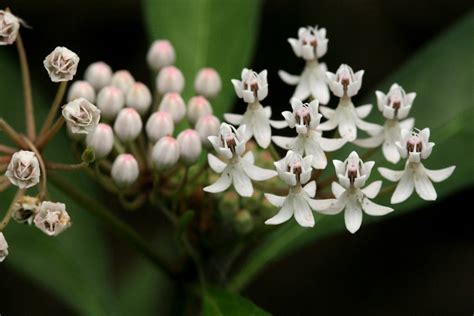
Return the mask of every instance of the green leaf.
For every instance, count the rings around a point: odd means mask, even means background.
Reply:
[[[416,118],[416,124],[418,128],[430,127],[432,135],[430,139],[436,143],[432,154],[425,164],[428,168],[435,169],[456,165],[455,173],[446,181],[435,184],[439,199],[474,183],[474,164],[463,156],[474,154],[467,146],[471,146],[474,136],[474,110],[472,106],[473,94],[473,78],[474,52],[471,32],[474,28],[474,14],[471,13],[420,51],[398,71],[378,88],[386,92],[393,82],[401,84],[408,92],[415,91],[417,95],[411,115]],[[343,215],[334,216],[317,216],[315,229],[303,229],[293,221],[285,224],[273,231],[250,255],[229,284],[229,289],[238,290],[243,287],[270,262],[301,247],[306,244],[338,232],[345,231]],[[394,205],[395,212],[383,217],[364,216],[363,225],[403,214],[430,204],[413,195],[409,200],[399,205]],[[395,167],[386,163],[377,163],[377,165],[401,170],[404,166],[402,161]],[[369,120],[381,122],[380,116],[375,108]],[[379,153],[373,160],[380,162],[384,160]],[[373,172],[372,180],[377,179],[379,173]],[[371,92],[370,101],[375,102],[375,98]],[[387,181],[383,181],[386,186],[390,185]],[[382,203],[389,204],[387,200]],[[347,150],[342,152],[347,154]]]
[[[177,67],[183,71],[186,81],[184,97],[188,98],[193,95],[194,79],[199,69],[203,67],[213,67],[221,74],[223,88],[219,96],[212,102],[215,114],[219,117],[232,107],[234,91],[230,82],[231,78],[239,78],[242,68],[248,67],[253,52],[258,26],[258,20],[261,4],[260,0],[228,0],[224,2],[219,0],[144,0],[144,7],[150,38],[152,40],[160,38],[165,38],[170,40],[174,46],[177,54]]]
[[[236,294],[228,292],[224,290],[215,288],[210,288],[208,287],[203,297],[202,316],[237,316],[244,315],[249,316],[270,315],[269,313],[254,305],[251,301]]]

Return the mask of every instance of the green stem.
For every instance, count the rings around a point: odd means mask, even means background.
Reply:
[[[25,191],[24,189],[18,189],[16,194],[12,201],[8,210],[4,217],[0,223],[0,232],[4,231],[3,230],[8,224],[13,214],[15,204],[20,197],[23,196],[23,195]]]
[[[44,122],[40,132],[40,135],[47,132],[46,131],[51,127],[56,116],[57,112],[64,97],[68,83],[69,82],[65,81],[60,83],[54,100],[51,107],[49,112]]]

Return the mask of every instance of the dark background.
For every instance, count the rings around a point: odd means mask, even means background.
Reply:
[[[474,192],[472,188],[431,205],[421,211],[373,225],[364,225],[356,235],[344,234],[323,240],[269,266],[244,293],[259,305],[276,315],[340,314],[389,315],[472,315],[474,311],[474,243],[472,203],[470,197]],[[267,100],[276,112],[287,105],[286,101],[293,88],[283,84],[275,74],[279,68],[296,74],[301,70],[302,62],[297,60],[285,38],[296,36],[298,26],[320,24],[328,29],[329,45],[328,54],[321,59],[334,71],[341,62],[350,64],[355,70],[366,69],[363,91],[373,91],[375,84],[395,70],[418,49],[473,8],[472,1],[457,0],[447,1],[409,0],[389,1],[364,0],[352,1],[293,1],[275,0],[264,2],[260,33],[254,59],[251,65],[255,70],[269,69],[270,94]],[[42,68],[42,60],[57,44],[70,48],[81,56],[80,75],[91,61],[104,60],[115,69],[128,68],[138,80],[148,82],[149,75],[145,61],[148,42],[139,1],[113,0],[91,1],[16,0],[1,2],[0,7],[8,6],[34,28],[23,33],[35,82],[44,83],[45,90],[50,88],[46,73]],[[9,270],[0,276],[0,306],[4,315],[52,315],[73,313],[45,291],[14,271]]]

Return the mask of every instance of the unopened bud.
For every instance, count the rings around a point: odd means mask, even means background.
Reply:
[[[184,87],[185,82],[184,77],[181,71],[177,68],[173,66],[168,66],[161,69],[156,79],[156,88],[159,93],[162,94],[173,92],[181,93]]]
[[[125,187],[129,186],[134,183],[137,179],[139,175],[139,169],[138,164],[135,158],[130,154],[120,154],[115,160],[112,166],[111,174],[112,178],[117,186],[121,187]]]
[[[235,216],[234,219],[234,226],[237,232],[241,234],[247,234],[251,232],[253,230],[254,226],[254,222],[251,214],[248,210],[244,209],[238,211]]]
[[[180,153],[180,157],[181,161],[187,165],[191,165],[195,163],[198,159],[202,151],[202,147],[200,137],[196,131],[192,129],[187,129],[178,134],[177,140],[179,145]]]
[[[125,103],[125,98],[122,90],[114,86],[110,85],[105,87],[101,89],[97,97],[97,105],[101,112],[102,117],[107,120],[114,120],[119,112],[123,107]]]
[[[40,200],[36,197],[28,196],[24,195],[18,199],[15,203],[13,207],[13,212],[12,217],[16,222],[21,223],[25,223],[31,225],[36,214],[38,213],[40,205]]]
[[[93,132],[87,135],[86,142],[87,146],[92,147],[95,153],[95,158],[102,158],[108,155],[112,150],[114,142],[114,134],[112,128],[108,125],[104,123],[100,123]],[[83,161],[90,163],[89,160],[84,160],[83,157]]]
[[[95,102],[95,93],[94,89],[91,84],[86,81],[75,81],[69,90],[67,98],[68,102],[72,101],[78,98],[83,98],[91,102]]]
[[[172,65],[175,61],[175,51],[171,43],[167,40],[157,40],[152,43],[149,49],[147,56],[147,62],[151,69],[157,71],[164,67]]]
[[[186,107],[184,101],[181,96],[177,93],[172,92],[164,95],[162,100],[159,106],[159,110],[170,113],[172,117],[175,124],[179,123],[185,115],[186,111]]]
[[[127,107],[120,111],[114,124],[114,130],[117,136],[121,141],[126,142],[132,141],[136,139],[140,133],[142,129],[142,121],[140,116],[136,110],[132,108]]]
[[[34,220],[35,226],[41,230],[49,236],[56,236],[71,226],[70,217],[65,208],[65,204],[61,203],[55,203],[48,201],[43,201],[40,206],[38,214],[35,216]]]
[[[9,252],[8,251],[8,244],[2,232],[0,232],[0,262],[3,262],[6,258],[7,257]]]
[[[146,129],[147,135],[150,141],[154,143],[164,136],[168,136],[173,134],[174,129],[174,125],[172,117],[170,113],[162,111],[160,111],[152,114],[149,118],[146,124]]]
[[[134,78],[133,77],[128,70],[119,70],[113,74],[111,81],[111,85],[115,86],[121,90],[126,95],[128,91],[132,86],[135,82]]]
[[[152,96],[150,91],[146,85],[140,82],[137,82],[132,85],[126,96],[126,102],[127,106],[131,107],[137,110],[138,114],[144,115],[148,110],[151,105],[152,101]]]
[[[203,116],[208,115],[213,113],[213,110],[209,102],[205,97],[201,96],[194,96],[189,100],[188,104],[187,113],[187,117],[190,123],[194,126],[199,119]]]
[[[50,77],[53,82],[59,82],[68,81],[72,80],[77,71],[78,64],[80,59],[78,55],[65,47],[56,47],[55,50],[46,57],[43,63]]]
[[[215,69],[211,68],[202,68],[198,73],[195,80],[194,85],[196,93],[204,96],[207,98],[213,98],[217,96],[221,89],[222,84],[221,83],[221,79],[218,73]]]
[[[212,146],[208,139],[209,136],[217,136],[219,132],[220,122],[218,118],[212,115],[205,115],[198,120],[195,126],[195,129],[199,135],[201,140],[202,145],[206,148],[212,148]]]
[[[87,81],[97,90],[99,90],[106,86],[110,84],[112,79],[112,70],[110,66],[104,62],[101,61],[90,64],[87,68],[84,76],[86,81]]]
[[[167,169],[173,166],[178,162],[180,155],[180,151],[179,146],[177,140],[170,136],[165,136],[160,139],[154,146],[152,150],[152,161],[157,170],[162,170]]]

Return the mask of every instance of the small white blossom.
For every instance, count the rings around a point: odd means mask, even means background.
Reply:
[[[25,223],[29,225],[33,223],[34,218],[39,211],[40,206],[41,202],[39,198],[25,195],[23,195],[15,202],[13,211],[12,218],[19,223]]]
[[[114,120],[118,114],[125,104],[125,97],[121,89],[111,85],[102,88],[98,94],[97,99],[97,107],[101,110],[101,114],[105,120]]]
[[[29,188],[35,185],[39,182],[41,173],[38,160],[34,152],[30,151],[21,150],[14,153],[7,168],[7,170],[5,174],[11,183],[17,186],[21,189]]]
[[[375,203],[370,200],[376,197],[380,191],[382,183],[381,181],[375,181],[363,188],[371,173],[374,163],[373,161],[363,162],[354,150],[344,162],[337,160],[333,161],[339,182],[332,182],[332,192],[336,199],[332,199],[324,200],[326,204],[318,212],[329,215],[334,215],[339,213],[343,210],[345,210],[344,214],[345,224],[348,231],[354,233],[359,229],[362,223],[363,211],[367,214],[373,216],[380,216],[385,215],[393,211],[392,208],[380,205]]]
[[[94,88],[94,89],[99,90],[111,83],[113,73],[111,67],[104,62],[100,61],[90,64],[86,69],[84,77],[86,81],[90,83]]]
[[[10,45],[14,43],[17,37],[19,31],[21,20],[17,17],[9,12],[0,9],[0,46],[5,45]]]
[[[139,114],[143,115],[147,112],[150,107],[152,103],[152,96],[150,91],[146,85],[140,82],[135,82],[128,91],[126,97],[126,105],[135,109]]]
[[[308,155],[313,156],[312,167],[316,169],[325,169],[327,164],[327,159],[325,153],[340,149],[347,141],[342,138],[333,138],[333,139],[322,137],[322,132],[317,129],[319,125],[322,116],[318,111],[318,101],[314,100],[308,104],[303,104],[298,98],[292,98],[291,103],[293,111],[285,111],[282,113],[290,128],[296,128],[298,135],[295,137],[273,136],[272,139],[275,144],[282,148],[294,151],[303,156]]]
[[[198,133],[201,139],[201,143],[205,148],[210,149],[212,146],[208,138],[210,136],[217,136],[219,132],[220,122],[218,118],[213,115],[207,115],[200,117],[195,126],[195,129]]]
[[[146,132],[149,140],[154,143],[164,136],[169,136],[173,134],[174,129],[174,125],[172,117],[170,113],[162,111],[159,111],[152,114],[149,118],[146,124]]]
[[[68,103],[62,107],[62,114],[65,119],[67,123],[68,127],[73,134],[87,134],[95,129],[99,122],[100,118],[101,111],[94,105],[87,100],[83,98],[78,98]]]
[[[161,69],[158,74],[156,78],[156,88],[159,93],[162,94],[173,92],[177,93],[181,93],[184,89],[185,81],[184,77],[181,71],[177,68],[173,66],[168,66]]]
[[[57,47],[54,51],[45,58],[44,62],[44,66],[53,82],[57,82],[68,81],[72,80],[77,71],[78,64],[80,59],[78,55],[65,47]]]
[[[173,167],[178,161],[180,157],[180,147],[177,140],[170,136],[165,136],[160,138],[153,148],[151,154],[153,163],[157,170],[164,170]]]
[[[70,217],[65,208],[65,204],[61,203],[55,203],[47,201],[43,201],[41,205],[38,213],[34,219],[35,226],[49,236],[57,236],[69,227],[71,226],[71,222]]]
[[[120,89],[124,94],[126,96],[129,90],[133,85],[135,82],[135,80],[131,74],[128,70],[119,70],[114,73],[112,77],[111,82],[110,84]]]
[[[432,182],[441,182],[448,178],[455,170],[455,166],[437,170],[432,170],[425,168],[421,160],[428,158],[431,154],[434,143],[429,142],[430,130],[426,128],[419,132],[415,131],[402,130],[401,135],[401,141],[396,143],[402,158],[408,158],[406,162],[404,170],[398,171],[385,168],[378,168],[379,173],[385,178],[393,182],[398,182],[397,186],[391,198],[391,203],[394,204],[403,202],[411,196],[414,190],[424,200],[432,201],[437,199],[437,195]]]
[[[86,144],[94,149],[95,156],[97,159],[102,158],[108,155],[112,151],[114,143],[114,134],[112,128],[108,125],[104,123],[99,123],[94,131],[88,134],[86,138]]]
[[[213,98],[217,96],[221,89],[222,84],[219,74],[215,69],[211,68],[202,68],[198,73],[195,80],[194,85],[196,93],[204,96],[207,98]]]
[[[205,97],[201,96],[194,96],[189,100],[187,108],[187,117],[189,122],[194,126],[199,119],[199,118],[203,116],[213,114],[213,110],[210,103],[209,102]]]
[[[262,101],[268,94],[267,71],[268,70],[264,70],[258,73],[250,69],[244,68],[241,74],[241,81],[236,79],[232,79],[232,83],[234,87],[236,93],[238,97],[243,99],[247,103],[255,103],[258,101]]]
[[[84,98],[92,103],[95,102],[95,97],[96,97],[94,88],[93,87],[89,82],[85,81],[75,81],[70,88],[67,97],[68,102],[72,101],[78,98]]]
[[[253,193],[253,186],[251,180],[258,181],[263,181],[274,177],[277,173],[274,171],[261,168],[254,165],[254,157],[251,151],[242,156],[245,150],[246,139],[245,138],[245,125],[240,126],[238,129],[226,123],[222,123],[219,132],[218,136],[209,136],[209,140],[216,151],[221,155],[228,159],[228,164],[222,161],[212,154],[208,154],[208,162],[211,169],[217,173],[221,174],[220,178],[214,183],[204,188],[204,191],[213,193],[222,192],[229,188],[232,183],[238,194],[245,197],[250,197]]]
[[[330,97],[329,90],[326,81],[325,75],[327,68],[324,63],[319,63],[318,59],[326,54],[327,50],[328,41],[325,28],[309,27],[303,27],[298,30],[298,39],[290,38],[288,40],[296,56],[304,59],[306,62],[305,68],[300,76],[292,75],[282,70],[278,72],[281,79],[288,84],[297,86],[292,98],[297,98],[301,100],[305,100],[311,97],[318,100],[322,104],[328,104]]]
[[[133,155],[129,154],[120,154],[115,160],[112,165],[111,176],[117,186],[121,187],[125,187],[129,186],[134,183],[137,179],[139,175],[139,167],[137,161]]]
[[[141,118],[137,111],[133,108],[126,107],[120,111],[114,123],[114,130],[117,136],[121,141],[125,142],[129,142],[135,140],[139,135],[142,129],[143,125]]]
[[[0,232],[0,263],[4,261],[8,255],[9,254],[8,249],[8,244],[2,232]]]
[[[178,134],[177,141],[179,145],[180,151],[180,158],[183,163],[187,165],[191,165],[195,163],[198,159],[202,151],[202,146],[199,134],[195,130],[191,129],[187,129]]]
[[[340,98],[339,104],[335,110],[325,107],[320,107],[321,114],[328,120],[318,127],[322,131],[334,130],[337,126],[340,136],[351,142],[357,139],[357,128],[366,131],[369,135],[374,135],[379,133],[383,130],[382,126],[364,121],[362,119],[368,116],[372,108],[371,104],[355,107],[350,98],[358,93],[362,83],[362,79],[364,71],[362,70],[354,74],[351,68],[343,63],[335,74],[327,72],[329,85],[333,93]]]
[[[158,71],[163,67],[169,66],[174,63],[176,58],[175,51],[171,43],[167,40],[156,40],[151,45],[147,54],[147,60],[148,64],[153,70]]]

